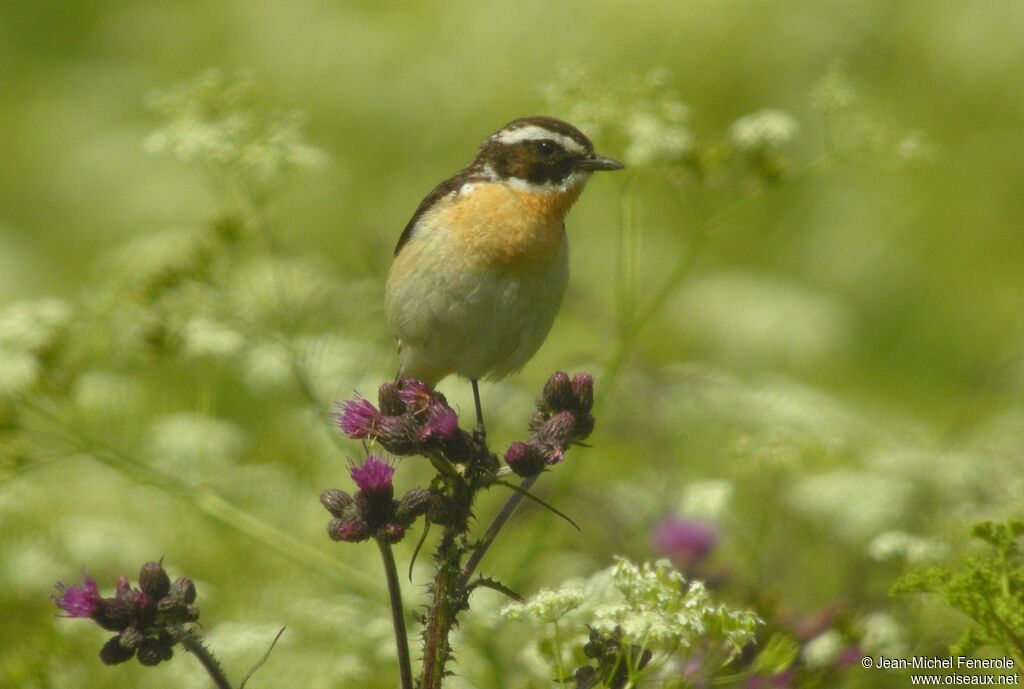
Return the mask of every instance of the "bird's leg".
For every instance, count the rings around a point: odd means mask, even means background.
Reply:
[[[478,385],[478,381],[472,378],[471,383],[474,396],[475,408],[477,422],[477,426],[474,433],[483,444],[486,434]]]

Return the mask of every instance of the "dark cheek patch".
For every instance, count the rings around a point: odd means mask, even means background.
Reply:
[[[534,184],[557,184],[565,180],[573,171],[573,160],[566,155],[553,159],[543,159],[538,157],[525,145],[497,147],[483,155],[480,162],[490,164],[499,178],[506,179],[512,178],[525,180]]]

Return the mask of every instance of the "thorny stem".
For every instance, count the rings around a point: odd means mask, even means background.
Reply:
[[[538,476],[524,478],[520,485],[520,490],[511,494],[486,531],[480,543],[473,552],[462,571],[459,580],[460,589],[466,585],[500,531],[508,521],[529,490],[536,481]]]
[[[475,489],[459,478],[453,485],[451,502],[459,511],[450,524],[446,526],[436,551],[437,573],[432,584],[432,600],[428,610],[424,634],[424,653],[420,689],[439,689],[446,673],[445,666],[451,654],[449,634],[456,621],[456,616],[465,606],[465,594],[459,583],[460,562],[464,549],[461,542],[468,529]]]
[[[219,689],[233,689],[218,661],[203,643],[200,637],[177,624],[173,630],[186,651],[193,654],[210,676],[215,686]]]
[[[377,543],[380,550],[386,575],[392,614],[402,689],[413,689],[413,682],[409,648],[400,586],[393,552],[390,544],[378,539]]]

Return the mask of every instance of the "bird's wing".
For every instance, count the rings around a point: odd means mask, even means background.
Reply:
[[[457,191],[466,180],[462,172],[455,176],[442,182],[429,193],[421,202],[405,227],[395,247],[394,254],[397,255],[405,244],[411,239],[417,223],[421,216],[441,198]]]

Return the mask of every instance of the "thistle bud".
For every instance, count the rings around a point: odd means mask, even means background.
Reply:
[[[99,626],[110,631],[121,631],[131,624],[134,618],[135,607],[132,601],[122,596],[116,596],[111,598],[105,598],[100,601],[99,607],[93,618]]]
[[[401,416],[384,416],[379,418],[375,430],[375,438],[385,450],[395,455],[403,456],[415,453],[418,449],[420,440],[419,431],[415,422],[407,415]]]
[[[160,563],[156,562],[148,562],[143,565],[140,571],[139,578],[139,586],[142,591],[153,600],[158,600],[166,596],[170,589],[171,583],[168,575]]]
[[[114,636],[106,642],[99,652],[99,656],[102,662],[107,665],[114,665],[126,662],[135,655],[135,651],[122,646],[120,642],[120,636]]]
[[[555,415],[545,422],[536,434],[537,440],[544,444],[564,450],[574,439],[574,433],[577,422],[576,418],[571,412],[563,411]]]
[[[576,400],[570,379],[566,373],[559,371],[550,376],[543,389],[541,397],[541,402],[545,408],[555,411],[570,409],[575,405]]]
[[[378,402],[381,413],[386,416],[399,416],[405,413],[406,406],[402,399],[401,392],[395,384],[389,383],[385,383],[380,386],[378,393]]]
[[[472,436],[467,432],[461,429],[456,429],[456,432],[449,438],[441,443],[441,450],[444,457],[454,464],[467,464],[471,462],[480,455],[479,449]]]
[[[589,437],[593,431],[595,424],[595,417],[591,414],[581,414],[576,416],[573,432],[573,441],[582,441]]]
[[[576,374],[573,378],[571,384],[572,390],[576,403],[576,410],[582,414],[587,414],[592,410],[594,397],[593,386],[593,377],[587,374]]]
[[[138,647],[137,656],[138,660],[142,665],[149,666],[154,666],[172,657],[173,651],[169,643],[161,638],[154,638],[150,637],[144,639]]]
[[[377,538],[386,543],[396,543],[402,540],[405,534],[405,527],[396,522],[390,522],[377,531]]]
[[[344,513],[353,503],[352,497],[343,491],[335,489],[328,489],[321,492],[320,497],[320,502],[328,511],[333,517],[341,517]]]
[[[403,523],[410,523],[418,517],[426,513],[430,506],[433,495],[431,491],[417,487],[411,489],[405,493],[399,502],[398,508],[396,512],[396,518]]]
[[[134,650],[138,647],[145,637],[139,629],[134,626],[130,626],[122,631],[118,638],[121,646],[126,649]]]
[[[366,540],[370,535],[370,531],[366,521],[357,515],[353,514],[345,518],[334,518],[328,523],[327,530],[328,535],[332,540],[348,542],[358,542]]]
[[[532,444],[521,442],[513,442],[505,453],[505,461],[512,471],[523,477],[535,476],[541,472],[547,464],[547,460],[543,451],[539,448]]]

